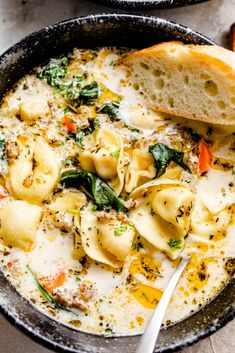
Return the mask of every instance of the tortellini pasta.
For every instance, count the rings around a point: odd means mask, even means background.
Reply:
[[[104,248],[102,248],[98,235],[97,218],[94,212],[92,212],[91,205],[90,203],[88,206],[81,210],[80,217],[80,233],[82,242],[82,246],[85,252],[88,256],[94,260],[108,265],[112,267],[116,267],[117,266],[115,257],[111,254]]]
[[[67,192],[65,191],[55,198],[50,206],[50,210],[57,212],[70,212],[74,213],[74,223],[75,227],[74,234],[74,249],[72,253],[74,259],[80,260],[86,255],[84,250],[82,246],[81,236],[79,231],[80,225],[80,217],[79,212],[82,206],[84,206],[87,202],[85,194],[80,191],[69,191]]]
[[[19,105],[19,112],[21,119],[29,123],[33,123],[34,122],[40,118],[46,116],[49,112],[49,107],[46,101],[41,99],[42,100],[34,99],[35,100],[30,99],[25,101]]]
[[[82,169],[97,173],[100,177],[108,181],[109,184],[115,192],[119,195],[123,189],[125,170],[125,158],[123,148],[123,144],[122,137],[117,133],[106,128],[101,128],[94,132],[95,141],[94,142],[96,148],[92,147],[88,150],[80,151],[79,161]]]
[[[223,238],[226,234],[229,223],[231,219],[231,215],[225,210],[221,211],[216,214],[212,214],[202,203],[198,197],[195,208],[192,214],[191,227],[191,232],[199,237],[201,241],[216,240],[224,239]]]
[[[22,136],[18,138],[17,142],[19,149],[19,155],[9,167],[9,182],[11,190],[16,197],[34,204],[39,204],[48,199],[57,183],[58,182],[60,169],[56,155],[52,149],[43,138],[39,136],[31,137],[24,137]]]
[[[92,205],[89,204],[82,209],[80,215],[80,224],[79,228],[81,236],[82,246],[86,254],[91,258],[96,261],[103,263],[112,267],[118,267],[119,261],[123,261],[129,253],[131,249],[133,240],[135,235],[135,228],[129,224],[127,224],[115,219],[99,220],[96,215],[96,213],[92,211]]]
[[[232,170],[227,171],[223,171],[214,169],[211,169],[203,179],[199,180],[197,187],[198,192],[198,196],[209,211],[213,214],[215,214],[221,211],[226,207],[233,205],[235,203],[234,182],[234,176],[231,171]]]
[[[137,207],[130,211],[130,219],[139,233],[143,237],[156,248],[164,252],[172,259],[176,259],[184,247],[185,239],[189,229],[191,212],[193,207],[194,199],[194,194],[185,184],[168,179],[164,179],[160,180],[156,180],[145,184],[134,190],[130,196],[133,199],[137,201]]]
[[[71,210],[79,210],[86,202],[86,198],[85,194],[80,191],[64,191],[64,192],[58,195],[56,195],[56,197],[50,205],[50,209],[57,212],[58,211],[66,211],[64,212]]]
[[[29,251],[31,247],[35,240],[41,217],[41,207],[27,203],[28,202],[17,200],[7,202],[3,205],[0,211],[0,219],[1,223],[0,230],[0,235],[6,245],[16,246],[24,250]]]
[[[127,193],[129,193],[133,191],[133,189],[142,184],[154,178],[156,174],[156,169],[154,165],[154,160],[152,154],[148,152],[148,149],[133,149],[130,154],[130,162],[128,166],[125,181],[125,189]]]
[[[99,228],[101,246],[106,249],[112,254],[119,260],[124,260],[129,253],[131,248],[135,233],[135,230],[133,226],[128,224],[123,223],[117,220],[107,220],[98,222],[98,230]]]

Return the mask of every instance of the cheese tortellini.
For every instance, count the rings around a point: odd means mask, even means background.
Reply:
[[[148,149],[133,149],[130,154],[130,163],[129,163],[126,175],[125,182],[125,189],[127,193],[129,193],[133,191],[133,189],[142,184],[154,178],[156,174],[156,169],[154,165],[154,160],[152,154],[148,152]]]
[[[80,210],[80,209],[86,202],[86,198],[85,194],[78,190],[79,191],[67,191],[65,190],[64,192],[58,195],[56,195],[56,197],[50,205],[50,209],[56,212],[64,211],[65,212],[72,210]]]
[[[6,245],[16,246],[28,252],[35,240],[41,217],[41,207],[27,203],[28,202],[17,200],[12,200],[4,204],[0,210],[0,235]]]
[[[203,204],[198,197],[195,208],[192,214],[191,227],[191,233],[197,235],[198,239],[200,238],[201,241],[215,240],[219,240],[225,237],[229,223],[231,220],[231,215],[225,210],[220,211],[216,214],[212,214]]]
[[[118,220],[104,220],[98,222],[98,227],[100,235],[100,242],[102,247],[106,249],[112,254],[119,260],[124,260],[130,251],[135,233],[135,229],[132,225],[126,224]]]
[[[35,100],[30,99],[25,101],[19,105],[19,112],[21,119],[29,123],[32,123],[45,116],[49,113],[49,107],[47,103],[47,101],[40,99]]]
[[[139,233],[143,237],[156,248],[164,252],[172,259],[176,259],[180,252],[183,250],[185,242],[185,237],[189,231],[191,211],[192,211],[194,200],[194,194],[185,184],[168,179],[156,180],[145,184],[134,190],[130,196],[133,199],[137,201],[137,207],[130,211],[130,219]]]
[[[86,204],[87,200],[85,194],[80,191],[65,191],[54,199],[50,206],[50,210],[58,214],[60,212],[64,213],[68,212],[71,216],[74,212],[74,223],[75,227],[74,234],[74,249],[72,253],[75,260],[80,260],[86,255],[82,246],[81,237],[79,230],[80,226],[80,217],[79,212],[82,207]]]
[[[88,150],[80,151],[79,161],[82,169],[93,172],[97,173],[100,177],[108,181],[109,184],[115,192],[119,195],[123,189],[125,170],[125,158],[123,148],[123,142],[121,136],[117,133],[113,131],[106,128],[101,128],[94,132],[94,136],[95,140],[94,143],[95,147],[92,147]]]
[[[9,167],[9,182],[11,190],[15,197],[29,202],[35,204],[40,204],[49,198],[59,179],[60,168],[55,153],[43,138],[39,136],[31,137],[26,137],[22,136],[18,138],[17,143],[19,150],[19,155],[12,163]]]
[[[103,263],[112,267],[117,267],[120,261],[123,261],[130,252],[135,234],[135,230],[133,226],[122,222],[116,219],[105,219],[99,220],[94,211],[93,213],[91,204],[89,204],[80,210],[80,224],[79,228],[81,236],[82,246],[86,254],[91,258],[96,261]]]

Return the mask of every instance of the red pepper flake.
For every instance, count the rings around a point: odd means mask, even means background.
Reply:
[[[8,268],[12,268],[12,264],[13,266],[12,262],[8,262],[7,265]]]

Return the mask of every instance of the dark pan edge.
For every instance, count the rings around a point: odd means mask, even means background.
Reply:
[[[56,343],[42,335],[33,331],[24,321],[20,319],[15,317],[14,311],[9,308],[1,303],[0,304],[0,314],[3,314],[7,321],[14,326],[19,330],[32,339],[37,343],[44,346],[46,348],[51,349],[59,353],[85,353],[79,350],[67,347],[65,348],[58,343]],[[214,324],[210,325],[207,329],[202,330],[198,332],[191,337],[181,341],[181,342],[172,345],[172,347],[161,347],[161,349],[155,349],[153,353],[171,353],[176,352],[183,348],[191,346],[194,344],[216,332],[225,326],[231,321],[235,318],[235,303],[234,306],[228,310],[227,314],[223,317],[217,320]],[[24,303],[25,302],[36,310],[40,315],[45,315],[39,312],[27,299],[23,298]],[[235,286],[235,278],[229,283]],[[5,277],[0,271],[0,280],[1,282],[1,277]],[[18,293],[15,289],[10,283],[13,291]],[[107,339],[112,341],[112,338]],[[91,351],[86,353],[92,353]],[[5,278],[6,282],[8,280]],[[0,295],[1,297],[1,290]]]
[[[133,10],[154,9],[160,9],[169,8],[184,7],[199,4],[203,2],[211,1],[209,0],[174,0],[176,1],[168,0],[152,0],[135,1],[137,2],[126,0],[90,0],[97,3],[103,4],[108,7],[116,8]]]

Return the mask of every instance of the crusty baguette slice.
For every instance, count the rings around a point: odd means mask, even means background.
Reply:
[[[130,73],[134,87],[159,111],[190,119],[194,119],[210,123],[235,125],[235,53],[218,46],[185,45],[179,42],[165,42],[143,50],[137,51],[129,55],[124,59],[123,63],[131,68]]]

